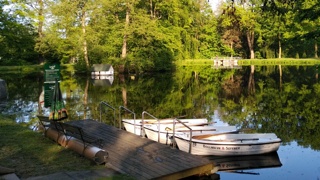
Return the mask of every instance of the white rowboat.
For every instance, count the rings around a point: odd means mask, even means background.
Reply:
[[[162,119],[158,120],[154,119],[122,119],[123,127],[124,125],[125,130],[131,133],[133,133],[140,136],[142,135],[142,120],[145,128],[153,124],[173,124],[174,120],[173,118],[169,118],[167,119]],[[208,120],[204,118],[201,118],[197,119],[179,119],[184,123],[188,124],[201,125],[208,124]]]
[[[237,134],[230,134],[216,135],[212,134],[200,135],[194,135],[191,139],[190,143],[190,136],[184,135],[186,134],[177,133],[174,137],[176,143],[179,149],[186,152],[197,155],[206,155],[225,156],[248,155],[253,155],[269,153],[277,151],[279,149],[281,141],[274,133],[266,133],[244,134],[241,133]]]
[[[237,133],[238,129],[234,126],[224,126],[206,125],[206,126],[189,123],[188,124],[189,128],[187,128],[178,124],[175,127],[175,134],[179,134],[183,135],[187,137],[190,137],[190,133],[192,133],[192,135],[198,135],[216,134],[214,135],[229,133]],[[144,128],[147,138],[161,143],[164,144],[168,144],[172,143],[171,141],[173,134],[173,124],[161,124],[159,125],[155,123],[156,124],[149,125]]]

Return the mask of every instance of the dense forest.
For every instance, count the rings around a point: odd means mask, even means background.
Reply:
[[[86,70],[94,63],[105,63],[112,64],[120,70],[149,71],[156,71],[171,70],[174,60],[195,59],[208,59],[218,56],[238,56],[249,59],[281,58],[285,57],[298,58],[317,57],[320,26],[320,0],[222,0],[219,6],[214,11],[207,2],[215,0],[62,0],[0,0],[0,65],[20,65],[41,64],[45,62],[66,63],[74,63],[76,68]]]

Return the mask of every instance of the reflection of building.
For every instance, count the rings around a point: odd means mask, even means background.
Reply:
[[[91,75],[92,82],[94,86],[111,86],[113,82],[114,76],[113,78],[114,73],[114,69],[113,69],[112,65],[106,64],[93,64],[92,68]]]
[[[112,75],[110,76],[92,76],[92,84],[95,86],[111,86],[113,82],[114,78],[114,76]]]

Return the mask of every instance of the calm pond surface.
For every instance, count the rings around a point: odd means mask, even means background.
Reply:
[[[174,73],[166,73],[137,76],[133,75],[125,76],[116,75],[110,80],[94,80],[90,77],[76,75],[71,72],[62,71],[60,84],[65,104],[68,111],[70,120],[89,118],[100,119],[100,108],[101,102],[105,102],[115,109],[101,106],[101,121],[114,126],[119,126],[119,107],[123,106],[136,113],[137,118],[141,118],[141,112],[146,111],[158,118],[163,118],[183,116],[187,118],[204,117],[213,122],[238,126],[251,132],[272,132],[277,134],[283,141],[277,153],[269,155],[241,157],[209,157],[220,164],[220,168],[229,171],[218,171],[215,175],[223,179],[320,179],[320,107],[320,86],[317,66],[244,66],[239,69],[214,69],[210,65],[206,66],[181,67]],[[6,81],[9,99],[5,102],[0,103],[0,113],[13,116],[17,122],[30,124],[30,128],[34,128],[38,121],[36,116],[39,112],[48,115],[50,110],[39,105],[39,98],[44,87],[44,72],[26,74],[7,72],[9,73],[0,72],[0,78]],[[123,116],[133,117],[122,111]]]

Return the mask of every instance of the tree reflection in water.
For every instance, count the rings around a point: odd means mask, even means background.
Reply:
[[[282,139],[285,144],[295,140],[302,146],[311,148],[315,150],[320,150],[319,136],[320,132],[320,110],[318,106],[320,102],[320,86],[318,82],[316,68],[312,66],[276,66],[245,66],[240,69],[213,69],[209,66],[189,66],[178,68],[175,73],[166,73],[136,76],[115,76],[111,83],[98,83],[89,77],[75,76],[70,73],[62,71],[61,88],[70,120],[89,118],[100,119],[99,103],[103,101],[107,102],[115,108],[123,106],[135,112],[138,119],[142,112],[146,111],[159,118],[165,118],[183,116],[187,118],[204,117],[212,121],[222,120],[223,122],[256,132],[274,132]],[[24,74],[18,73],[3,74],[2,77],[7,83],[9,99],[2,113],[16,115],[16,121],[36,124],[39,104],[38,100],[43,88],[43,74],[39,73]],[[103,121],[108,124],[113,124],[115,119],[120,118],[111,109],[103,109]],[[47,110],[43,108],[42,113],[46,114]]]

